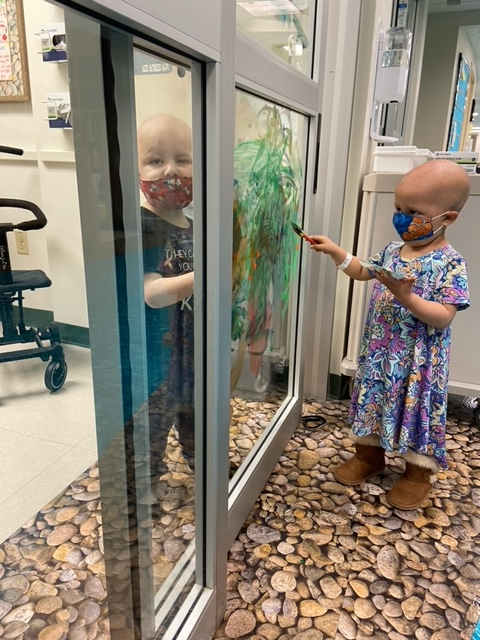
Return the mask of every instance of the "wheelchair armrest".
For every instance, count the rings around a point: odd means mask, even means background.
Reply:
[[[25,209],[31,212],[35,216],[35,220],[29,220],[14,224],[15,223],[0,223],[0,229],[3,229],[7,231],[11,231],[15,229],[23,230],[24,231],[43,228],[47,224],[47,220],[43,212],[37,205],[32,202],[18,199],[0,198],[0,208],[5,207]]]

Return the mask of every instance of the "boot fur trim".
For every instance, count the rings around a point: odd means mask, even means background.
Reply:
[[[378,447],[381,446],[379,436],[375,434],[371,434],[366,436],[361,437],[356,435],[350,429],[348,436],[351,441],[355,443],[361,444],[367,446],[374,446]]]
[[[433,483],[436,481],[436,477],[435,472],[440,471],[440,465],[433,456],[419,454],[409,449],[407,452],[401,454],[405,461],[413,465],[423,468],[431,470],[432,474],[430,478],[430,482]]]

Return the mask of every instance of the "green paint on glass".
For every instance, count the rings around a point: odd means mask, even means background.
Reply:
[[[293,139],[290,112],[273,106],[265,106],[258,114],[258,122],[261,133],[259,139],[242,143],[236,147],[234,157],[234,215],[232,340],[246,338],[247,344],[251,345],[269,333],[272,309],[280,302],[284,314],[287,307],[289,290],[298,264],[298,238],[292,230],[292,222],[297,222],[301,194],[302,174],[299,154]]]

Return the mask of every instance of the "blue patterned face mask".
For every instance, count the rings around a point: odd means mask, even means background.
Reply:
[[[433,231],[433,220],[445,215],[445,212],[434,217],[424,218],[414,214],[408,214],[400,211],[396,211],[393,216],[393,224],[401,239],[407,242],[418,241],[428,239],[432,237],[443,230],[443,226],[435,231]]]

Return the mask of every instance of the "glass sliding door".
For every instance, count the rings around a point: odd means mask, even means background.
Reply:
[[[302,64],[282,65],[266,51],[264,56],[255,39],[277,53],[274,45],[280,41],[278,26],[313,32],[322,3],[271,3],[262,2],[238,2],[237,21],[237,43],[235,108],[232,307],[231,390],[229,514],[229,540],[233,540],[252,507],[254,498],[261,491],[299,422],[302,408],[303,290],[305,271],[306,248],[291,225],[309,226],[314,189],[313,175],[319,143],[318,132],[320,98],[317,85],[304,75],[312,75],[314,58],[306,45],[302,49]]]
[[[201,67],[193,71],[189,60],[148,45],[106,25],[66,11],[71,101],[84,253],[98,451],[103,550],[108,608],[112,636],[130,633],[150,636],[173,628],[173,621],[183,603],[191,607],[202,589],[195,568],[202,545],[196,543],[196,530],[203,531],[195,505],[195,423],[197,391],[195,369],[202,366],[202,344],[194,344],[195,323],[203,321],[194,311],[194,246],[201,245],[202,199],[195,197],[195,185],[202,185],[202,132],[193,128],[193,121],[201,122],[201,95],[192,91],[192,74],[197,74],[196,89],[201,92]],[[201,294],[202,268],[195,261],[196,292]]]
[[[300,240],[293,230],[292,223],[300,223],[303,215],[306,151],[308,132],[308,118],[287,108],[237,89],[234,163],[232,341],[231,399],[232,417],[230,429],[230,474],[234,474],[272,422],[273,418],[292,391],[294,351],[292,335],[297,307],[295,297],[300,255]]]
[[[99,452],[91,471],[97,530],[91,544],[92,556],[82,574],[91,586],[84,608],[101,631],[113,638],[154,637],[172,638],[212,632],[225,602],[216,593],[226,581],[226,542],[217,543],[227,515],[228,379],[218,380],[220,353],[229,353],[230,315],[218,322],[219,295],[231,302],[230,280],[221,282],[217,259],[231,267],[231,245],[217,242],[231,233],[231,216],[220,218],[219,210],[231,212],[232,144],[224,143],[219,130],[233,130],[223,109],[233,118],[233,39],[220,67],[215,35],[224,33],[218,24],[204,31],[211,43],[183,46],[172,38],[171,27],[154,34],[142,13],[137,22],[104,10],[100,3],[91,3],[88,15],[67,9],[51,23],[64,21],[65,77],[69,100],[70,140],[74,151],[79,210],[93,400],[91,420]],[[222,4],[222,22],[234,29],[234,0]],[[80,624],[62,619],[65,635]],[[71,516],[83,524],[85,516],[82,509]],[[223,395],[223,417],[220,425],[219,398]],[[98,608],[89,602],[98,597]]]

